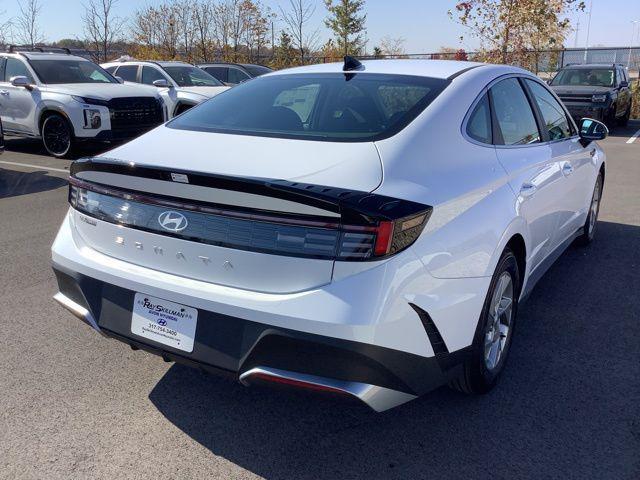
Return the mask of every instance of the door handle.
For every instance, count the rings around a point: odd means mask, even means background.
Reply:
[[[530,183],[526,182],[528,183],[523,183],[523,184],[520,190],[520,196],[524,198],[530,197],[534,195],[537,190],[537,188],[534,184]]]
[[[574,169],[570,162],[568,162],[564,164],[562,168],[562,171],[565,176],[571,175],[574,171]]]
[[[594,148],[590,150],[590,156],[593,157],[594,157],[596,153],[596,149]]]
[[[5,96],[9,95],[10,92],[7,90],[0,90],[0,95],[4,95]]]

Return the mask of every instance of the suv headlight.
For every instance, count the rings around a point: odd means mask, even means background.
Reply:
[[[606,102],[608,98],[607,94],[594,94],[592,97],[592,102],[597,103],[601,103]]]

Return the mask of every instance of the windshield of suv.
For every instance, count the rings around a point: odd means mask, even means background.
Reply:
[[[595,86],[612,87],[614,84],[614,73],[613,69],[601,68],[596,68],[592,69],[586,68],[576,68],[574,69],[566,69],[559,72],[550,85],[576,86]]]
[[[419,115],[447,85],[447,80],[413,76],[342,73],[330,74],[295,74],[262,77],[239,85],[188,111],[168,124],[172,128],[237,134],[332,141],[372,141],[394,135]]]
[[[201,87],[223,86],[223,84],[215,78],[203,70],[192,66],[165,66],[164,69],[177,84],[181,87]]]
[[[89,83],[117,83],[114,77],[97,65],[89,61],[77,59],[59,60],[39,60],[30,60],[31,65],[40,79],[45,84]]]

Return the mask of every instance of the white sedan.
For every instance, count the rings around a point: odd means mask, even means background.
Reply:
[[[234,375],[243,384],[275,383],[354,396],[381,412],[447,383],[464,392],[483,393],[494,387],[503,371],[512,341],[518,307],[550,264],[575,240],[586,245],[594,236],[605,174],[605,154],[595,142],[608,134],[605,125],[587,118],[577,127],[557,97],[533,74],[514,67],[450,61],[393,60],[361,62],[347,56],[345,63],[310,66],[272,73],[240,85],[102,157],[77,161],[71,166],[69,210],[51,250],[59,287],[56,300],[100,333],[172,360]]]

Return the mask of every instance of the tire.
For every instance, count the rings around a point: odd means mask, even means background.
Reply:
[[[603,181],[604,179],[601,171],[598,175],[592,196],[588,215],[583,228],[583,232],[580,236],[576,238],[576,244],[583,246],[590,244],[594,238],[601,201],[603,188]]]
[[[618,106],[614,105],[611,108],[611,112],[607,115],[603,117],[603,122],[611,132],[617,124],[616,113],[617,107]]]
[[[627,126],[630,119],[631,113],[631,103],[623,116],[619,119],[618,120],[618,125],[623,126]]]
[[[74,144],[73,130],[66,118],[59,114],[50,114],[44,120],[42,124],[41,133],[44,147],[49,154],[57,158],[65,158],[69,156],[73,150]]]
[[[520,282],[521,276],[516,258],[513,252],[508,247],[502,254],[492,278],[475,334],[470,358],[463,364],[463,370],[459,376],[450,383],[450,388],[469,394],[483,394],[488,392],[496,385],[505,366],[511,346],[518,306],[518,297],[520,290]],[[500,312],[497,317],[492,313]]]

